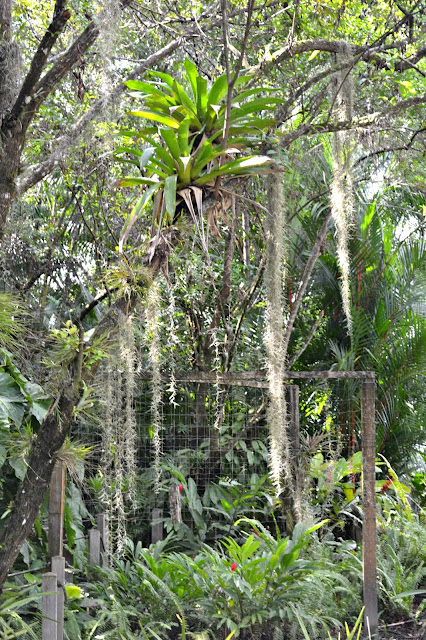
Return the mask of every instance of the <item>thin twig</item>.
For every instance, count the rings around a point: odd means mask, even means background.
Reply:
[[[316,239],[307,262],[302,273],[300,286],[298,291],[292,308],[289,317],[285,331],[283,342],[284,354],[286,354],[296,318],[309,282],[311,276],[315,265],[326,237],[329,222],[332,215],[331,208],[326,216],[323,224],[317,235]]]
[[[324,311],[322,310],[319,315],[319,316],[313,324],[305,342],[296,354],[288,361],[287,366],[288,369],[292,369],[291,368],[303,353],[309,345],[313,338],[324,315]]]

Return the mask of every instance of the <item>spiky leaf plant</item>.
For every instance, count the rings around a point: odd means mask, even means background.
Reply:
[[[122,187],[142,186],[143,191],[130,214],[123,228],[120,240],[121,251],[132,228],[153,199],[153,222],[160,228],[173,222],[177,208],[187,208],[197,227],[202,216],[203,196],[212,189],[218,196],[222,177],[230,178],[270,171],[271,157],[262,155],[251,155],[238,157],[242,151],[259,145],[267,130],[276,123],[275,119],[255,114],[272,111],[280,100],[274,96],[258,97],[262,93],[269,93],[274,90],[266,87],[246,89],[233,98],[229,115],[229,135],[224,139],[225,118],[227,113],[226,99],[229,89],[226,74],[219,76],[209,89],[207,79],[199,75],[196,66],[186,59],[184,75],[188,85],[187,90],[171,76],[165,73],[149,72],[156,80],[140,81],[132,80],[125,83],[131,90],[131,95],[143,103],[143,108],[129,112],[130,115],[150,121],[153,125],[140,130],[122,131],[125,137],[135,140],[142,140],[145,144],[142,149],[130,145],[121,147],[115,152],[119,157],[137,167],[141,175],[122,179],[118,184]],[[241,76],[235,84],[240,87],[250,80],[252,76]]]
[[[25,316],[25,312],[17,299],[11,295],[6,293],[0,293],[0,346],[9,349],[16,349],[19,345],[24,333],[24,326],[23,321]]]

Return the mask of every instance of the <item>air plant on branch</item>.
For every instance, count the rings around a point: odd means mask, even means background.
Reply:
[[[209,88],[207,80],[198,74],[195,64],[187,59],[184,64],[188,90],[169,74],[157,72],[149,72],[156,80],[126,82],[132,96],[142,101],[142,109],[129,112],[130,115],[148,120],[154,124],[139,130],[121,131],[126,138],[144,141],[144,149],[139,149],[135,146],[122,146],[114,152],[125,162],[129,162],[138,168],[140,175],[119,180],[117,185],[123,187],[141,186],[143,191],[126,221],[122,230],[119,247],[122,252],[131,229],[152,201],[153,205],[153,228],[159,229],[172,224],[178,211],[186,208],[203,239],[203,199],[209,191],[220,197],[222,178],[231,178],[274,171],[271,157],[266,155],[240,155],[246,150],[257,146],[266,139],[267,131],[276,123],[275,119],[255,114],[272,111],[280,99],[272,96],[258,97],[262,93],[272,93],[274,89],[263,87],[246,89],[233,97],[228,115],[226,101],[229,88],[226,74],[219,76]],[[240,76],[235,84],[240,88],[250,80],[252,76]],[[229,116],[228,134],[224,140],[225,119]],[[210,225],[216,230],[216,220],[212,219]]]

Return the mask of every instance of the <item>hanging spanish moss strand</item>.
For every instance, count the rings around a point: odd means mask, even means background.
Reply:
[[[223,419],[224,406],[221,398],[223,391],[221,388],[219,381],[219,376],[221,371],[220,342],[218,338],[218,330],[216,326],[212,332],[212,345],[214,348],[214,354],[212,370],[216,375],[216,379],[214,384],[216,400],[214,430],[217,432],[214,437],[219,440],[219,432]]]
[[[124,438],[123,388],[121,372],[113,363],[109,363],[105,385],[101,385],[99,394],[101,405],[103,405],[103,421],[102,444],[101,471],[103,478],[103,488],[101,498],[108,515],[114,537],[111,539],[111,543],[117,553],[122,551],[126,537],[126,520],[124,486],[125,473],[123,468],[125,451]]]
[[[113,513],[111,500],[112,490],[113,466],[113,445],[114,441],[113,416],[113,374],[109,362],[104,375],[105,384],[99,386],[99,400],[102,413],[102,444],[100,466],[100,471],[102,475],[102,487],[100,499],[108,516],[108,521],[110,526],[113,518]]]
[[[101,500],[108,515],[112,536],[111,541],[114,552],[119,554],[123,551],[127,535],[126,523],[129,506],[134,509],[136,505],[136,447],[137,441],[135,407],[134,408],[136,354],[132,318],[122,315],[119,324],[118,347],[115,357],[110,360],[103,373],[102,383],[99,387],[98,395],[102,409],[102,452],[100,466],[103,482]]]
[[[343,308],[346,317],[349,335],[352,331],[350,276],[350,259],[348,246],[350,229],[352,223],[353,211],[352,151],[350,132],[334,132],[332,143],[333,175],[330,200],[333,218],[335,223],[337,240],[337,256],[341,277],[340,284]],[[345,68],[335,76],[336,93],[334,97],[334,109],[338,118],[342,120],[350,120],[352,116],[353,88],[352,78]],[[338,55],[347,58],[351,55],[350,49]]]
[[[176,395],[176,380],[175,376],[176,368],[176,350],[179,343],[179,339],[176,332],[175,314],[176,310],[176,303],[173,284],[168,280],[167,285],[168,298],[167,319],[167,323],[168,329],[166,350],[167,352],[170,369],[170,383],[168,388],[169,398],[169,403],[173,406],[177,406]]]
[[[285,262],[286,229],[282,179],[279,174],[274,174],[269,178],[268,197],[268,212],[266,220],[266,262],[265,277],[266,299],[266,326],[264,339],[266,347],[269,390],[269,402],[268,415],[270,450],[270,466],[272,480],[278,495],[283,491],[283,478],[291,491],[292,488],[291,475],[289,461],[289,442],[287,432],[287,413],[284,384],[285,353],[284,344],[284,302],[283,289]]]
[[[100,0],[98,4],[99,8],[99,12],[97,16],[97,26],[99,31],[98,42],[98,48],[101,60],[102,73],[101,86],[101,92],[105,99],[110,92],[112,83],[113,63],[113,54],[116,50],[116,45],[118,40],[120,19],[121,12],[120,7],[120,0]]]
[[[161,474],[162,434],[162,424],[161,411],[162,395],[160,365],[160,345],[159,322],[160,299],[159,290],[154,282],[149,289],[147,294],[146,315],[146,329],[148,341],[149,355],[149,361],[151,369],[151,378],[152,396],[151,405],[152,437],[154,456],[154,470],[155,474],[154,487],[155,492],[158,493]]]
[[[120,330],[120,351],[124,392],[124,415],[123,436],[124,460],[126,468],[126,483],[127,487],[126,496],[134,510],[136,507],[136,479],[137,437],[137,426],[135,408],[135,398],[134,398],[136,386],[135,378],[136,352],[132,317],[129,316],[123,320]]]

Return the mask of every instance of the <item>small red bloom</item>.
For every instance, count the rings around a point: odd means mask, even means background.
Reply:
[[[252,527],[252,531],[256,536],[260,536],[259,532],[255,529],[253,528]]]
[[[237,567],[237,563],[233,562],[231,565],[231,571],[235,571],[235,570]]]
[[[386,480],[381,489],[381,493],[386,493],[392,483],[392,480],[390,479],[388,480]]]
[[[183,484],[179,484],[178,487],[179,493],[181,493],[183,489]]]

